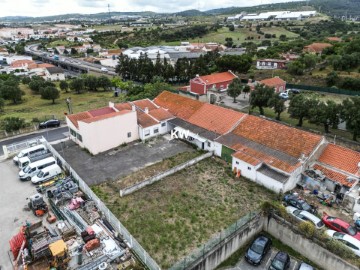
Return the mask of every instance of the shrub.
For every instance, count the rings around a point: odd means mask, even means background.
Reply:
[[[25,127],[25,119],[17,117],[6,117],[5,119],[4,117],[3,124],[2,122],[3,127],[6,131],[7,132],[17,131]]]
[[[316,229],[314,225],[314,224],[309,221],[304,221],[306,222],[301,222],[298,227],[299,227],[299,229],[306,237],[311,238],[314,236]]]
[[[326,244],[328,250],[335,254],[336,254],[340,257],[350,259],[355,259],[356,257],[354,253],[345,245],[339,241],[338,240],[330,239]]]

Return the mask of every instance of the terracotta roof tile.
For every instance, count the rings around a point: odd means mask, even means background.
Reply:
[[[81,112],[76,114],[72,114],[67,116],[69,120],[73,123],[76,128],[79,128],[78,121],[84,120],[92,117],[92,116],[89,112],[85,111],[87,112]]]
[[[113,112],[106,114],[101,114],[90,118],[79,120],[78,121],[84,122],[89,124],[90,123],[91,123],[102,120],[114,117],[121,115],[126,114],[132,111],[128,110],[123,110],[119,112],[117,112],[113,111]]]
[[[144,100],[139,100],[131,102],[134,104],[134,105],[142,110],[145,110],[146,106],[149,110],[150,111],[154,109],[157,109],[158,108],[153,102],[148,99],[142,99]]]
[[[328,144],[318,160],[322,163],[329,165],[333,167],[349,173],[355,175],[359,170],[358,165],[360,161],[360,153],[344,147],[337,145],[332,144]]]
[[[233,133],[271,148],[278,150],[296,158],[300,158],[302,154],[309,156],[315,148],[320,142],[322,138],[321,136],[317,135],[284,125],[250,115],[248,114],[232,132]]]
[[[240,151],[237,152],[232,155],[232,156],[245,162],[254,166],[255,166],[261,163],[261,161],[260,160],[253,157],[247,154]]]
[[[159,109],[154,109],[150,111],[149,112],[150,115],[159,121],[163,121],[169,119],[174,118],[174,117],[171,113],[166,110],[162,108],[157,108]]]
[[[220,73],[216,73],[209,75],[202,76],[198,77],[206,84],[209,85],[217,83],[229,81],[235,79],[233,78],[237,78],[237,76],[230,72],[224,72]]]
[[[113,108],[109,107],[104,107],[102,108],[96,109],[88,111],[92,117],[95,117],[104,115],[109,114],[115,112],[115,110]]]
[[[40,68],[55,67],[54,65],[46,63],[40,63],[42,64],[37,64],[37,67]]]
[[[324,49],[328,47],[332,47],[332,45],[328,43],[313,43],[309,45],[304,47],[304,50],[311,52],[321,53]]]
[[[342,39],[338,37],[327,37],[327,40],[332,41],[338,42],[342,41]]]
[[[14,61],[11,63],[11,67],[15,68],[24,66],[28,64],[28,65],[31,64],[37,64],[32,60],[24,59],[26,60],[18,60]]]
[[[157,96],[154,100],[154,101],[157,105],[166,109],[175,116],[184,120],[186,120],[191,116],[204,105],[204,103],[176,94],[167,91],[163,91],[162,93]]]
[[[224,134],[230,131],[235,125],[244,115],[244,114],[236,111],[218,106],[206,103],[194,113],[187,121],[193,124],[214,132],[220,134]]]
[[[285,81],[278,77],[275,77],[266,79],[260,81],[260,83],[270,87],[274,87],[280,85],[282,85],[286,83]]]
[[[348,176],[339,172],[334,171],[324,167],[318,164],[315,164],[313,167],[314,169],[319,170],[328,178],[334,181],[338,182],[343,185],[348,187],[352,187],[355,182],[352,182],[352,183],[347,180],[348,178]]]
[[[157,124],[159,123],[156,121],[150,116],[149,115],[138,110],[137,113],[137,117],[138,123],[142,128],[146,128]]]
[[[124,102],[126,103],[119,103],[114,105],[114,107],[120,111],[123,110],[132,110],[132,105],[128,102]]]

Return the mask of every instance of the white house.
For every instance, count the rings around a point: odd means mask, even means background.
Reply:
[[[62,68],[56,67],[46,67],[44,71],[45,71],[45,79],[47,80],[54,81],[58,81],[65,80],[65,76],[64,71]]]

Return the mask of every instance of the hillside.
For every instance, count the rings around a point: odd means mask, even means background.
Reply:
[[[322,12],[332,16],[338,16],[336,17],[343,16],[360,16],[360,1],[358,0],[340,0],[342,1],[336,0],[311,0],[311,5],[312,5]]]

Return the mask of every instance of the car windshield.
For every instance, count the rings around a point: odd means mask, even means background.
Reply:
[[[303,210],[307,211],[311,210],[311,208],[309,204],[304,201],[302,201],[301,203],[300,201]]]
[[[344,234],[339,232],[336,232],[333,234],[334,238],[339,239],[343,239],[344,238]]]
[[[355,228],[350,225],[349,226],[347,229],[350,235],[354,236],[354,234],[355,236],[357,232]]]
[[[44,172],[40,171],[37,175],[37,177],[42,178],[44,174]]]
[[[315,225],[318,227],[323,227],[324,225],[325,224],[321,221],[320,221]]]
[[[299,215],[301,212],[301,210],[294,210],[293,214],[296,216],[300,216]]]
[[[29,165],[27,166],[23,169],[24,174],[25,173],[29,172],[29,171],[31,168]]]
[[[285,269],[284,268],[284,262],[280,261],[276,259],[274,261],[273,259],[272,265],[273,267],[279,270]]]
[[[262,253],[264,248],[263,244],[258,242],[257,240],[256,242],[254,242],[250,248],[250,249],[256,253],[260,254]]]
[[[19,159],[20,158],[24,156],[24,152],[21,151],[18,155]]]

